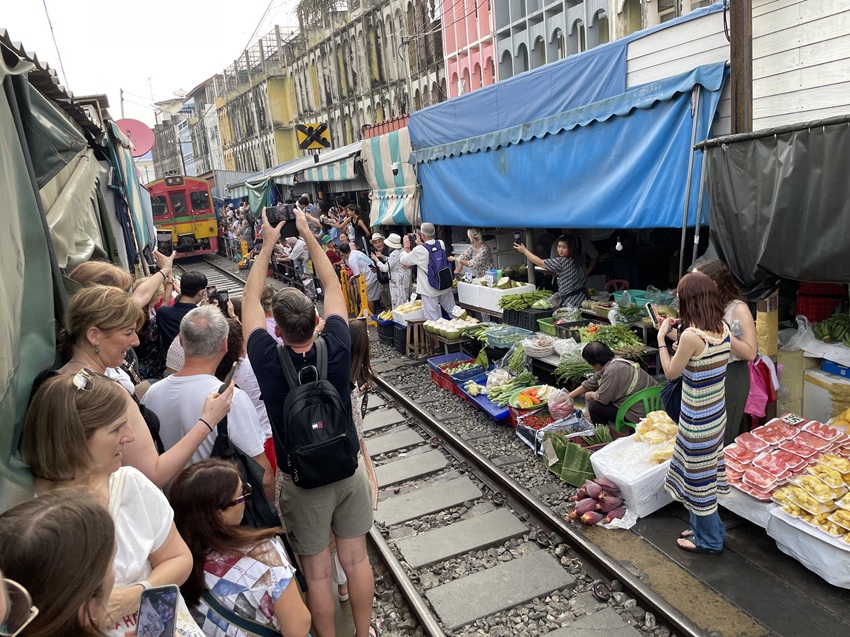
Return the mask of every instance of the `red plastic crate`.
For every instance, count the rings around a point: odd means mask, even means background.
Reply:
[[[797,307],[796,314],[805,316],[813,323],[822,321],[829,317],[835,309],[840,304],[840,300],[834,297],[824,296],[814,296],[799,294],[797,297]]]
[[[799,294],[809,296],[834,296],[843,297],[847,293],[844,285],[837,283],[799,282]]]
[[[439,387],[451,393],[455,393],[455,386],[450,377],[438,373],[433,370],[429,370],[431,381]]]

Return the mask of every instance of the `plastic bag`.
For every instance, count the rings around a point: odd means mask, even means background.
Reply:
[[[574,321],[578,321],[583,319],[582,311],[580,307],[577,307],[570,305],[560,308],[559,308],[553,312],[553,319],[558,320],[563,319],[571,322]]]
[[[513,377],[507,370],[500,367],[498,367],[488,374],[486,385],[489,388],[504,385],[511,381]]]
[[[661,299],[661,290],[654,286],[649,285],[646,290],[646,295],[645,297],[648,302],[655,304],[659,304]]]
[[[629,307],[632,303],[631,296],[628,290],[622,292],[620,298],[615,302],[621,307]]]
[[[554,348],[555,352],[561,357],[561,361],[564,357],[575,358],[581,358],[581,352],[586,344],[587,343],[579,343],[571,338],[569,339],[561,339],[555,343]]]
[[[550,415],[557,421],[566,418],[574,413],[574,402],[567,391],[556,389],[549,396],[547,402]]]
[[[815,339],[812,326],[807,317],[802,315],[796,316],[797,330],[787,343],[780,348],[784,351],[796,351],[804,349],[806,345]]]
[[[517,342],[512,344],[505,356],[501,360],[496,363],[496,367],[505,369],[513,374],[519,374],[525,369],[530,370],[531,362],[531,357],[525,353],[525,349],[521,342]]]

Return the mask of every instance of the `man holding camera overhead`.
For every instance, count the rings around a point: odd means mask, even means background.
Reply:
[[[434,288],[429,282],[428,272],[430,256],[430,252],[436,247],[445,251],[444,242],[436,240],[436,230],[434,224],[426,222],[421,225],[420,234],[416,235],[416,245],[406,253],[401,255],[400,262],[403,266],[418,266],[416,289],[417,293],[422,297],[424,313],[427,320],[438,320],[441,316],[440,307],[450,314],[455,306],[453,292],[451,288],[441,291]]]

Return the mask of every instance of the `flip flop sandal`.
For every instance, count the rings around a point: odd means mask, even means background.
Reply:
[[[713,555],[721,555],[724,549],[715,549],[703,548],[695,545],[691,541],[691,546],[687,546],[677,541],[677,546],[682,550],[687,552],[704,554]]]
[[[684,539],[689,539],[694,537],[694,534],[692,530],[688,529],[687,529],[680,533],[679,538]]]
[[[377,637],[378,633],[376,628],[374,625],[370,625],[369,633],[369,637]]]

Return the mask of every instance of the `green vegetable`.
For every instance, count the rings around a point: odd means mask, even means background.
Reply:
[[[607,425],[600,425],[602,424],[594,426],[594,434],[591,436],[581,436],[585,443],[589,446],[601,444],[606,444],[612,441],[613,439],[610,429]]]
[[[509,358],[506,367],[509,371],[515,374],[519,374],[524,370],[525,358],[525,350],[523,345],[517,344]]]
[[[554,371],[554,375],[561,383],[565,385],[571,382],[579,382],[594,371],[592,367],[580,356],[565,356],[561,358],[558,366]]]
[[[596,333],[588,333],[584,327],[582,333],[585,340],[592,341],[599,341],[609,346],[615,354],[627,356],[640,353],[644,349],[644,345],[634,332],[628,327],[623,325],[599,325]]]
[[[489,400],[498,406],[503,406],[507,405],[511,395],[519,389],[532,386],[537,384],[538,380],[531,372],[523,371],[509,383],[495,387],[488,388],[488,396]]]
[[[504,295],[500,298],[498,303],[500,308],[504,310],[510,310],[519,311],[525,309],[540,300],[547,300],[551,296],[551,292],[547,290],[536,290],[538,291],[516,294],[508,294]]]
[[[531,304],[532,309],[552,309],[552,305],[547,298],[545,299],[540,299]]]
[[[487,356],[486,352],[484,348],[482,348],[479,353],[475,360],[475,363],[480,366],[486,370],[489,366],[489,360]]]

